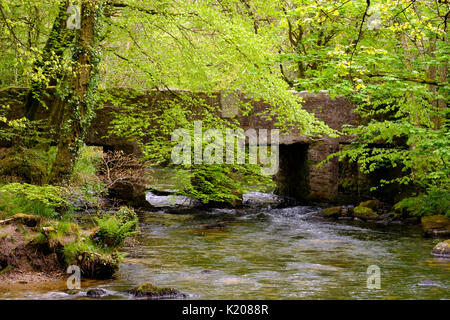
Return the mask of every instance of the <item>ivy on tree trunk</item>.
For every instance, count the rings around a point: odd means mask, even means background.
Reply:
[[[76,64],[71,76],[64,102],[59,103],[63,107],[62,118],[62,123],[56,158],[52,169],[51,178],[52,182],[60,182],[70,176],[87,128],[93,115],[93,108],[95,104],[95,81],[97,72],[96,67],[98,62],[96,46],[98,33],[97,24],[102,8],[101,4],[94,0],[82,1],[81,14],[81,28],[77,31],[74,49],[73,59]]]

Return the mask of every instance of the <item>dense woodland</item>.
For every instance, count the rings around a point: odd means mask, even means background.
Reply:
[[[205,128],[224,129],[238,126],[232,119],[222,119],[202,101],[184,92],[241,92],[274,106],[260,114],[261,118],[274,119],[282,133],[297,128],[301,134],[313,137],[349,135],[353,140],[341,152],[329,156],[356,163],[363,174],[368,174],[382,168],[398,168],[398,176],[385,176],[373,190],[395,183],[403,191],[393,206],[407,216],[450,215],[450,142],[448,102],[449,92],[448,71],[450,52],[448,33],[450,2],[437,0],[355,0],[281,0],[277,1],[249,0],[186,1],[170,0],[0,0],[0,139],[10,146],[2,149],[0,157],[0,218],[5,219],[19,212],[60,219],[55,228],[60,231],[68,229],[65,216],[74,209],[73,196],[91,203],[106,195],[114,180],[104,170],[111,161],[130,163],[138,170],[149,164],[168,165],[173,142],[166,138],[177,128],[193,129],[192,116],[201,116]],[[185,165],[188,175],[183,175],[183,193],[206,202],[232,203],[242,195],[244,187],[251,179],[267,185],[271,177],[260,177],[254,165]],[[107,101],[113,101],[128,110],[117,115],[113,126],[104,131],[138,141],[143,153],[143,159],[133,160],[122,154],[105,154],[85,148],[83,138],[98,109]],[[344,96],[353,102],[361,119],[359,126],[348,126],[338,133],[302,108],[302,101],[290,90],[316,92],[327,90],[331,97]],[[136,231],[136,217],[126,218],[122,215],[97,218],[104,241],[114,247]],[[157,113],[141,112],[138,104],[124,105],[129,95],[139,95],[146,90],[159,90],[173,94],[174,100]],[[17,88],[25,88],[25,118],[9,119],[8,113],[13,102],[7,93]],[[87,248],[79,244],[65,250],[68,261]],[[36,114],[41,107],[49,114],[46,120],[37,120]],[[118,180],[134,175],[123,171],[115,173]],[[251,105],[243,104],[241,112],[252,113]],[[79,6],[79,28],[76,14],[73,5]]]

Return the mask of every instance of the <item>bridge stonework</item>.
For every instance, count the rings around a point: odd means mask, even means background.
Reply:
[[[339,165],[336,158],[318,168],[315,166],[329,155],[339,150],[339,144],[348,143],[348,138],[343,137],[335,138],[326,137],[319,139],[312,139],[298,134],[298,130],[293,130],[289,135],[280,135],[280,169],[275,177],[278,187],[276,191],[280,194],[293,197],[302,200],[333,202],[337,200],[338,194]],[[220,109],[224,118],[236,118],[244,131],[251,128],[256,129],[275,129],[274,121],[267,121],[255,115],[270,106],[266,103],[252,101],[240,93],[219,92],[210,96],[199,94],[207,103]],[[303,98],[303,108],[313,113],[330,127],[337,130],[341,130],[344,124],[356,124],[359,120],[357,114],[353,112],[354,106],[347,98],[343,97],[332,98],[323,90],[317,94],[305,92],[292,92]],[[106,102],[104,107],[98,111],[86,138],[86,144],[101,145],[107,148],[116,149],[121,149],[127,152],[140,153],[137,144],[114,136],[103,138],[101,134],[113,118],[113,112],[120,111],[120,107]],[[170,94],[166,92],[153,92],[144,97],[140,97],[139,101],[146,101],[145,105],[153,109]],[[238,105],[242,102],[250,102],[253,107],[252,115],[244,116],[239,112]],[[287,148],[282,146],[292,146]]]
[[[326,137],[313,139],[301,135],[294,129],[289,135],[280,135],[280,169],[275,177],[278,186],[277,193],[303,200],[327,202],[335,202],[338,196],[339,162],[335,158],[317,169],[316,164],[322,161],[329,155],[339,150],[340,144],[349,143],[348,138],[343,137],[335,138]],[[275,129],[274,121],[267,121],[255,115],[269,107],[267,103],[252,101],[240,93],[217,92],[213,94],[195,93],[195,97],[201,97],[209,105],[214,106],[222,112],[222,116],[226,118],[234,118],[238,120],[243,130],[252,129]],[[313,113],[330,127],[341,131],[343,124],[356,124],[359,120],[357,114],[353,112],[354,107],[350,101],[344,97],[332,98],[324,91],[317,94],[305,92],[292,92],[303,98],[303,108]],[[102,107],[98,109],[85,138],[85,143],[89,145],[100,146],[107,150],[122,150],[127,153],[140,154],[139,147],[135,141],[131,141],[112,135],[108,136],[107,132],[115,113],[121,111],[123,107],[107,101]],[[134,103],[138,102],[144,110],[158,107],[163,100],[173,99],[173,92],[165,91],[148,91],[126,102]],[[7,118],[13,119],[22,117],[24,113],[24,100],[26,89],[8,92],[11,108]],[[254,110],[251,115],[243,116],[238,110],[237,105],[241,102],[248,102],[252,104]],[[37,118],[42,119],[48,117],[48,111],[43,109],[38,111]],[[0,96],[0,98],[6,99],[4,91]]]

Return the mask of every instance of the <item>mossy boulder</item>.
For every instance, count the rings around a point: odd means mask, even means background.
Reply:
[[[322,215],[328,217],[337,217],[341,214],[342,210],[341,206],[334,206],[336,207],[332,207],[324,209],[321,212]]]
[[[359,207],[362,207],[369,208],[375,211],[377,210],[381,207],[382,203],[378,200],[367,200],[369,201],[361,202],[359,205]]]
[[[119,269],[121,258],[116,252],[110,254],[93,252],[80,252],[77,258],[76,264],[80,267],[83,277],[90,279],[108,279],[112,278],[115,273]]]
[[[182,298],[186,297],[186,295],[175,289],[167,287],[160,288],[153,285],[149,283],[144,283],[128,291],[131,294],[138,298],[157,299],[178,298]]]
[[[422,217],[421,221],[422,227],[424,231],[425,236],[436,237],[446,237],[450,236],[450,219],[443,215],[436,215],[432,216],[428,216]]]
[[[354,208],[354,216],[360,219],[365,220],[376,220],[380,218],[380,216],[372,209],[368,207],[365,207],[360,205]]]
[[[446,240],[439,243],[434,247],[431,253],[433,256],[446,258],[450,258],[450,239],[448,240]]]

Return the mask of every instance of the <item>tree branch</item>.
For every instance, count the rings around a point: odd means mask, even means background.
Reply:
[[[399,80],[413,82],[423,84],[434,85],[440,87],[445,86],[446,84],[434,80],[426,79],[420,79],[403,76],[397,75],[393,75],[382,73],[379,73],[375,74],[368,74],[364,76],[371,77],[391,77],[395,78]]]
[[[362,31],[365,20],[367,16],[370,5],[370,0],[366,0],[366,8],[362,18],[358,34],[358,36],[355,42],[354,43],[354,48],[351,55],[350,60],[350,74],[351,72],[351,65],[355,51],[357,50],[357,47],[362,35]]]

